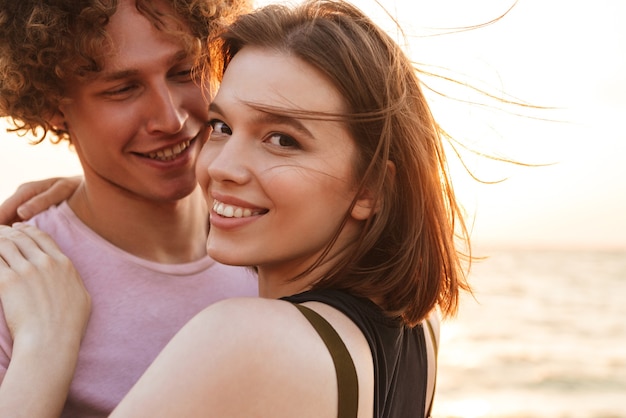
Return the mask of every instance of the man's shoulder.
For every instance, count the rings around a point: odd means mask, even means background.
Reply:
[[[82,257],[89,246],[93,252],[93,246],[97,244],[99,248],[103,244],[98,244],[100,240],[95,237],[95,233],[79,220],[65,200],[57,206],[53,206],[38,214],[27,222],[35,226],[50,236],[67,256],[73,259],[74,252],[78,252]]]
[[[36,226],[43,231],[50,233],[48,230],[52,230],[60,225],[65,226],[74,222],[73,218],[76,218],[65,200],[57,206],[52,206],[44,211],[36,215],[27,222],[28,223]]]

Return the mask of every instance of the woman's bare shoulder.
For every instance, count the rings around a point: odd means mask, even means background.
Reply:
[[[213,416],[245,417],[254,416],[291,417],[315,417],[336,416],[336,379],[332,360],[320,339],[301,314],[289,302],[257,298],[238,298],[218,302],[205,309],[190,321],[167,346],[113,415],[118,417]],[[178,385],[171,385],[172,380],[178,381]]]
[[[167,346],[146,373],[123,401],[115,412],[114,417],[222,416],[237,417],[261,416],[284,417],[337,417],[337,385],[335,368],[327,348],[315,330],[306,319],[291,303],[279,300],[256,298],[236,298],[218,302],[205,309],[190,321]],[[372,416],[373,374],[371,360],[364,337],[345,316],[327,305],[316,303],[306,303],[327,319],[340,334],[354,358],[359,378],[360,393],[366,393],[360,400],[360,416]]]

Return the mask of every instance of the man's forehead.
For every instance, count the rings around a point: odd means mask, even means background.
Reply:
[[[138,1],[134,0],[120,0],[115,12],[111,17],[110,21],[106,28],[116,21],[120,20],[126,23],[138,20],[145,20],[150,21],[153,25],[161,27],[169,27],[169,29],[174,29],[178,31],[189,31],[189,22],[185,22],[186,19],[175,11],[171,1],[157,0]]]
[[[155,69],[149,64],[163,64],[165,68],[169,68],[183,62],[192,62],[193,59],[186,50],[181,49],[171,54],[160,54],[162,55],[153,54],[149,56],[148,60],[121,60],[111,57],[103,61],[103,69],[98,73],[98,78],[103,81],[114,81],[137,76],[141,74],[146,68],[151,69]]]
[[[181,51],[188,49],[186,45],[187,40],[180,36],[182,32],[186,32],[190,35],[189,39],[194,38],[188,27],[183,28],[178,20],[172,17],[171,11],[166,13],[165,11],[158,16],[159,21],[155,22],[156,17],[140,12],[134,5],[134,0],[126,0],[112,16],[105,29],[108,35],[110,43],[103,46],[101,57],[108,63],[115,63],[118,59],[127,60],[134,56],[157,55],[177,55],[172,60],[184,58]]]

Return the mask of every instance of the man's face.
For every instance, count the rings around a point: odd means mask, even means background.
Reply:
[[[207,137],[207,97],[192,78],[190,73],[194,58],[186,53],[182,43],[158,30],[134,7],[134,1],[125,0],[121,2],[106,28],[114,47],[112,53],[105,57],[103,71],[86,81],[75,82],[68,86],[67,95],[70,101],[60,107],[63,119],[81,161],[88,186],[93,190],[105,188],[143,200],[163,202],[181,199],[193,191],[196,186],[194,167],[201,148]]]

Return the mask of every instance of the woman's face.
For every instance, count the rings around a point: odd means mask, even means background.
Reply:
[[[210,107],[209,117],[213,130],[201,153],[197,171],[197,176],[209,202],[211,227],[207,247],[209,255],[222,263],[258,266],[260,278],[281,277],[288,280],[304,270],[317,259],[339,227],[355,196],[355,180],[353,171],[357,148],[344,123],[336,121],[307,119],[255,109],[249,103],[292,110],[337,113],[345,113],[345,106],[341,96],[327,79],[313,67],[298,58],[268,49],[245,47],[233,59],[229,65],[218,93]],[[330,259],[356,239],[362,223],[362,208],[358,204],[331,253]]]

